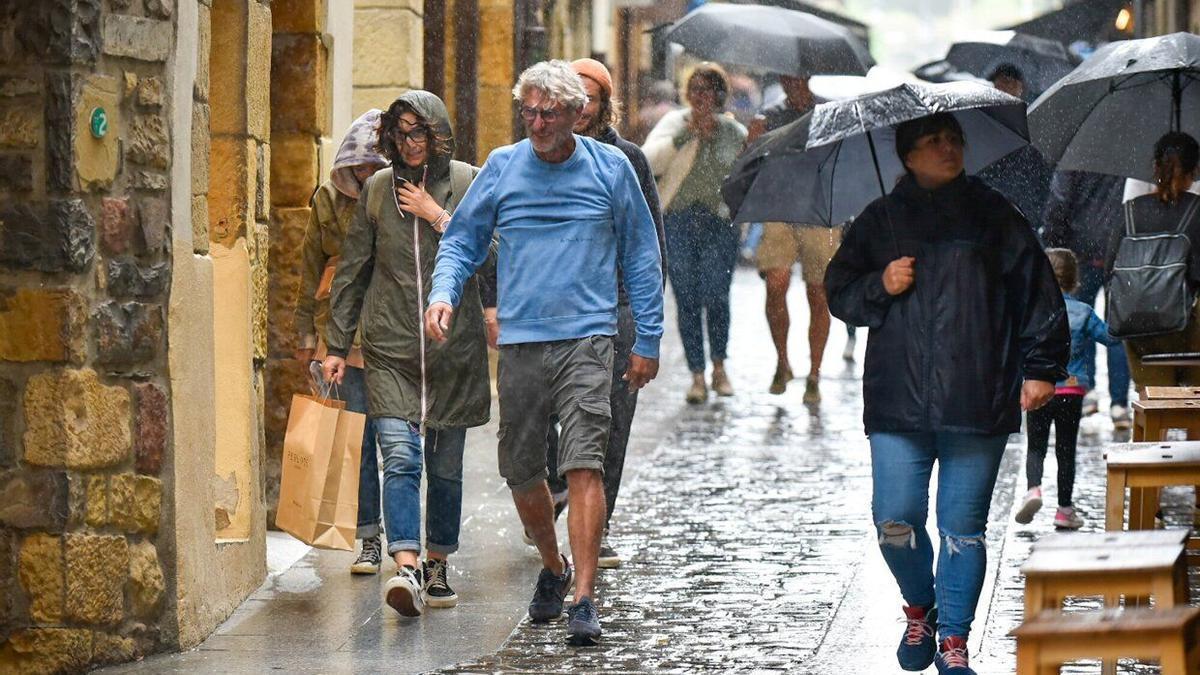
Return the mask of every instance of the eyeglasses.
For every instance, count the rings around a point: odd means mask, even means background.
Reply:
[[[429,128],[422,126],[416,126],[411,129],[406,131],[398,127],[394,128],[391,133],[394,140],[398,143],[402,143],[407,139],[418,145],[423,145],[429,141],[431,134]]]
[[[521,118],[527,122],[533,122],[539,115],[543,121],[547,123],[554,123],[563,113],[559,110],[553,108],[541,109],[528,106],[522,106],[520,113]]]

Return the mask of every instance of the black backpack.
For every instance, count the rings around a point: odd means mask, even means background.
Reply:
[[[1119,338],[1145,337],[1180,332],[1187,327],[1196,297],[1189,283],[1189,266],[1193,244],[1186,233],[1200,205],[1200,199],[1192,199],[1176,230],[1138,234],[1132,200],[1125,205],[1125,233],[1119,242],[1107,290],[1106,319],[1110,334]]]

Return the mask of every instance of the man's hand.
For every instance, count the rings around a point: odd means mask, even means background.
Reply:
[[[633,354],[631,357],[630,366],[622,378],[628,383],[630,388],[635,391],[639,390],[655,378],[658,372],[659,364],[658,359],[652,359]]]
[[[449,329],[450,323],[454,310],[450,305],[444,302],[435,302],[430,305],[425,314],[425,324],[426,334],[439,342],[444,342],[447,338],[446,333]]]
[[[322,363],[323,377],[326,382],[340,385],[342,383],[346,367],[346,363],[344,358],[332,355],[328,355]]]
[[[419,185],[410,182],[406,182],[396,188],[397,199],[401,208],[405,211],[412,213],[425,220],[432,223],[441,215],[442,209],[430,195],[425,191],[423,183]]]
[[[913,285],[915,278],[915,258],[907,256],[894,260],[885,268],[882,278],[884,287],[889,295],[896,296],[905,292]]]
[[[497,317],[498,311],[494,306],[489,308],[484,308],[485,330],[488,347],[494,350],[498,348],[498,341],[500,330],[500,326]]]
[[[1021,396],[1021,409],[1026,412],[1038,409],[1045,405],[1054,396],[1055,388],[1054,383],[1037,380],[1025,380],[1022,387]]]

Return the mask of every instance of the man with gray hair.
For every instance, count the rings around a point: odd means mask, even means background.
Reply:
[[[617,332],[618,268],[632,307],[636,337],[625,379],[635,391],[656,377],[663,316],[661,260],[654,222],[628,159],[612,146],[571,133],[588,98],[580,78],[564,60],[535,64],[522,73],[513,91],[529,139],[494,150],[455,212],[438,251],[426,319],[427,332],[435,339],[443,339],[465,282],[484,261],[494,233],[499,238],[498,279],[500,429],[498,450],[500,470],[510,488],[523,525],[536,544],[544,564],[528,611],[532,621],[541,622],[561,617],[565,596],[575,582],[575,604],[568,609],[567,641],[578,646],[596,644],[602,631],[592,595],[606,510],[602,475],[611,419],[610,392],[613,363],[613,337]],[[570,494],[568,528],[575,567],[558,551],[544,442],[553,415],[562,423],[557,471],[567,479]]]

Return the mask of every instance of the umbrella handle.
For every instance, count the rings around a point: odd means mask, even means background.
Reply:
[[[879,187],[881,192],[881,196],[886,198],[887,192],[883,182],[875,145],[871,131],[867,131],[866,135]],[[891,219],[885,198],[883,205],[888,224],[889,231],[897,258],[901,257],[894,226]]]

